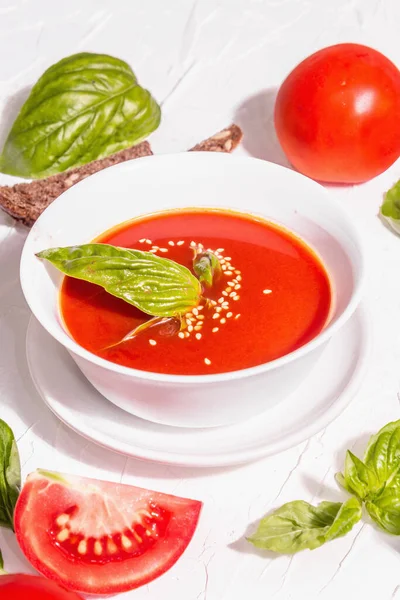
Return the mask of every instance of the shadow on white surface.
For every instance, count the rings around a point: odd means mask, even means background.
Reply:
[[[269,161],[285,167],[292,168],[282,149],[277,138],[274,123],[274,108],[277,92],[277,88],[268,88],[246,99],[237,109],[234,116],[234,121],[242,128],[244,137],[242,144],[244,149],[253,157]]]
[[[19,90],[8,98],[4,106],[0,119],[0,147],[3,146],[11,127],[19,112],[22,106],[28,97],[31,90],[32,86],[26,86]]]

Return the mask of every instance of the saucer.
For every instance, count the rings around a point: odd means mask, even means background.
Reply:
[[[51,337],[32,316],[27,333],[27,358],[32,378],[39,393],[47,405],[61,421],[86,438],[102,446],[131,457],[167,464],[198,467],[218,467],[245,463],[275,454],[296,445],[317,433],[342,413],[358,389],[366,368],[370,341],[368,321],[364,308],[360,306],[352,317],[329,342],[313,370],[297,390],[280,403],[257,417],[229,426],[204,429],[190,429],[165,426],[146,421],[123,411],[107,400],[88,382],[64,347]]]

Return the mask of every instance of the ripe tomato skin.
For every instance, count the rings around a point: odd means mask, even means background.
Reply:
[[[75,592],[67,591],[54,582],[43,578],[24,574],[9,574],[0,576],[0,596],[1,600],[82,600]]]
[[[279,90],[275,105],[275,125],[278,138],[289,160],[298,171],[315,180],[336,183],[359,183],[369,180],[386,170],[400,155],[400,73],[397,67],[383,55],[375,50],[362,45],[346,43],[325,48],[306,58],[287,77]]]

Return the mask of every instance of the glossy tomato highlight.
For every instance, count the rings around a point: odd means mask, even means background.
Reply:
[[[17,502],[15,513],[15,532],[21,549],[35,568],[45,576],[56,581],[67,588],[89,594],[114,594],[133,589],[151,581],[172,567],[187,547],[195,531],[201,508],[200,502],[164,494],[132,486],[48,472],[38,471],[28,477]]]
[[[278,93],[275,106],[275,126],[280,143],[289,160],[297,170],[311,178],[325,182],[348,183],[362,183],[382,173],[400,156],[400,72],[392,62],[376,50],[362,45],[346,43],[325,48],[308,57],[293,70],[283,83]]]
[[[0,576],[0,596],[1,600],[82,600],[75,592],[67,591],[54,582],[43,578],[24,574],[8,574]]]

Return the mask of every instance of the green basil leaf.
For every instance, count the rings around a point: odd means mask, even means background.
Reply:
[[[400,421],[396,421],[386,425],[375,435],[371,436],[364,458],[365,465],[374,471],[381,487],[388,486],[398,483],[398,475],[400,467]]]
[[[26,178],[41,178],[83,165],[97,159],[105,157],[140,142],[159,126],[160,120],[160,108],[148,91],[139,86],[131,67],[122,60],[106,55],[87,53],[79,53],[66,58],[50,67],[38,80],[16,119],[6,140],[0,159],[0,168],[2,172]]]
[[[287,503],[260,521],[259,526],[254,536],[247,540],[257,547],[279,553],[290,554],[307,549],[314,549],[329,541],[348,533],[361,517],[361,505],[357,498],[351,498],[345,503],[322,502],[315,507],[304,501],[296,501]]]
[[[18,451],[13,433],[9,426],[5,422],[0,419],[0,526],[7,527],[13,529],[13,518],[15,505],[19,495],[21,484],[21,480],[20,463]]]
[[[215,253],[208,251],[197,253],[193,261],[193,269],[200,282],[209,287],[211,287],[215,281],[220,275],[222,270],[219,260]]]
[[[87,244],[79,246],[49,249],[36,254],[39,258],[48,260],[66,275],[93,283],[102,287],[109,293],[135,306],[145,313],[153,316],[166,317],[180,316],[198,305],[202,294],[201,284],[187,268],[171,260],[159,257],[149,252],[120,248],[105,244]]]
[[[345,468],[344,475],[340,474],[336,476],[337,481],[348,491],[354,494],[363,501],[371,492],[377,492],[380,488],[379,480],[373,469],[366,465],[356,456],[351,451],[347,451],[345,462]]]
[[[392,188],[385,193],[383,203],[380,209],[380,214],[385,218],[388,223],[396,233],[400,233],[400,179],[397,183],[392,186]]]
[[[393,487],[387,487],[379,494],[369,500],[366,501],[365,505],[369,514],[375,523],[383,530],[391,534],[400,535],[400,489]]]
[[[327,542],[346,535],[361,518],[362,516],[362,505],[358,498],[353,497],[341,505],[341,507],[336,516],[336,517],[331,526],[325,535],[325,542]]]

